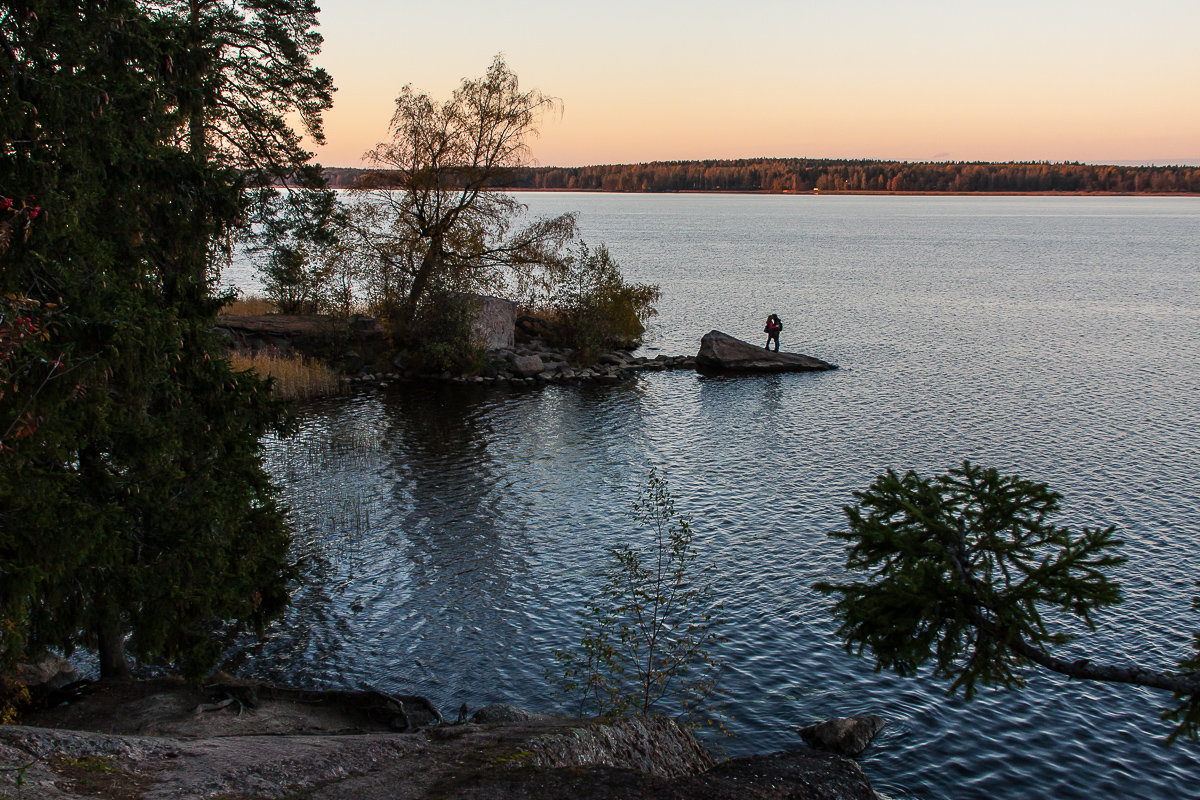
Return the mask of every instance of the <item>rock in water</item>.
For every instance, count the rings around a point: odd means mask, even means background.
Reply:
[[[799,731],[803,740],[811,747],[832,752],[846,756],[855,756],[864,751],[874,737],[886,724],[884,718],[874,715],[865,715],[834,719],[804,728]]]
[[[838,369],[837,366],[806,355],[773,351],[735,338],[719,331],[714,330],[704,335],[696,361],[697,370],[752,372],[815,371]]]
[[[470,717],[470,721],[479,724],[498,724],[531,721],[529,720],[549,719],[547,715],[532,712],[507,704],[491,704],[479,709],[474,715]]]

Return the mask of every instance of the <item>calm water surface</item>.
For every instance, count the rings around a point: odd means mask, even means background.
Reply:
[[[839,578],[843,553],[825,533],[842,525],[841,507],[886,468],[938,473],[967,459],[1045,482],[1065,495],[1065,523],[1116,526],[1124,538],[1126,603],[1106,616],[1087,646],[1096,658],[1174,666],[1200,624],[1189,607],[1200,543],[1200,200],[1177,198],[987,198],[529,194],[522,197],[538,214],[576,209],[588,243],[606,242],[630,278],[662,284],[664,297],[648,345],[671,354],[693,353],[712,327],[756,341],[769,311],[784,318],[783,346],[842,365],[833,373],[711,379],[684,372],[648,374],[616,387],[468,388],[429,387],[313,405],[298,437],[268,443],[268,468],[284,488],[308,568],[288,617],[235,657],[244,674],[328,686],[370,685],[428,695],[444,709],[501,702],[554,711],[542,677],[554,651],[578,639],[574,617],[598,582],[607,546],[645,541],[628,510],[652,465],[668,478],[678,506],[692,514],[701,556],[717,565],[727,618],[726,723],[736,738],[717,741],[731,756],[797,746],[796,728],[823,718],[870,712],[890,721],[861,762],[878,790],[892,798],[1200,798],[1200,746],[1160,746],[1170,728],[1157,718],[1168,697],[1148,690],[1082,683],[1033,673],[1024,692],[986,692],[972,703],[944,696],[940,681],[872,673],[869,661],[846,655],[835,638],[827,601],[809,589],[814,581]]]

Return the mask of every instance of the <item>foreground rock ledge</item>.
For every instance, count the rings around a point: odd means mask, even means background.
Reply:
[[[605,800],[620,798],[688,798],[730,800],[737,798],[796,798],[800,800],[877,800],[856,762],[807,749],[716,763],[690,733],[671,720],[656,717],[580,720],[540,717],[497,724],[438,725],[403,734],[378,729],[355,708],[339,718],[337,708],[308,706],[271,699],[239,712],[232,707],[209,713],[195,711],[187,689],[175,688],[126,699],[134,714],[116,709],[91,731],[25,726],[0,726],[0,770],[0,795],[14,789],[13,778],[22,767],[22,796],[60,800],[103,797],[149,800],[291,798],[372,800],[566,798]],[[51,716],[38,721],[51,726],[65,721]],[[280,733],[285,718],[293,732]]]
[[[774,372],[835,370],[837,366],[806,355],[773,351],[738,339],[722,332],[713,330],[703,336],[699,352],[696,358],[696,365],[698,370],[733,372]]]

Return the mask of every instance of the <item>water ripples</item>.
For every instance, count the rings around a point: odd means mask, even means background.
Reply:
[[[842,551],[826,534],[842,525],[841,508],[886,468],[938,474],[966,459],[1043,481],[1062,493],[1065,524],[1117,525],[1129,561],[1116,572],[1127,598],[1074,653],[1165,666],[1179,660],[1197,626],[1188,606],[1200,551],[1200,367],[1197,363],[1200,247],[1194,234],[1200,206],[1131,199],[1003,198],[974,202],[927,198],[687,198],[534,196],[548,211],[578,202],[589,241],[605,241],[634,278],[663,283],[664,301],[653,344],[672,354],[693,351],[701,334],[714,326],[755,341],[765,312],[778,309],[785,319],[784,345],[843,364],[836,373],[727,378],[656,372],[615,387],[571,386],[524,389],[424,387],[309,406],[299,436],[268,443],[268,466],[285,490],[305,571],[289,614],[262,643],[244,642],[236,664],[263,677],[335,686],[368,685],[427,694],[444,708],[500,701],[551,711],[543,674],[557,649],[578,641],[577,615],[600,581],[608,546],[645,542],[628,512],[651,466],[667,477],[679,508],[692,514],[701,557],[715,564],[727,630],[724,723],[738,737],[714,743],[734,755],[797,746],[797,728],[824,717],[879,712],[890,721],[862,762],[876,787],[891,798],[1186,798],[1200,768],[1195,745],[1162,748],[1161,693],[1033,675],[1023,692],[986,692],[972,703],[944,696],[942,681],[880,674],[839,646],[828,602],[810,586],[842,575]]]

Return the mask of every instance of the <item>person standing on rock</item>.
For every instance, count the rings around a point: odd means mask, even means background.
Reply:
[[[771,342],[773,341],[775,346],[774,348],[775,352],[779,352],[779,335],[783,328],[782,322],[777,314],[772,313],[768,316],[764,330],[768,336],[767,342],[764,346],[764,349],[770,349]]]

